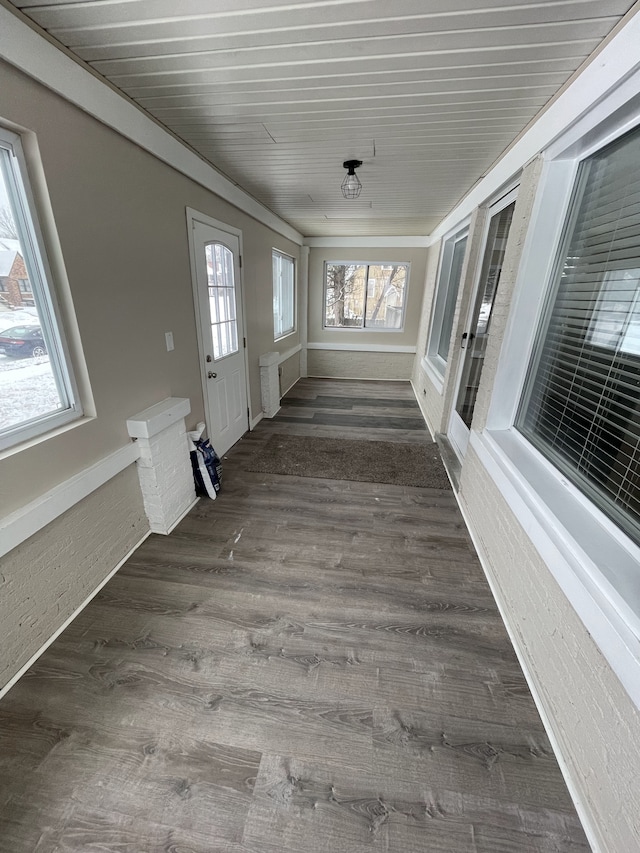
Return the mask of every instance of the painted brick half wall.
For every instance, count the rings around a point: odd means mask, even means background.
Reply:
[[[411,353],[346,351],[337,351],[308,349],[308,375],[321,377],[367,379],[410,380],[415,356]]]
[[[135,465],[131,465],[0,560],[0,624],[3,628],[0,649],[0,690],[62,625],[149,530],[142,499]]]

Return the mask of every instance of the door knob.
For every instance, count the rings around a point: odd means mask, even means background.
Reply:
[[[209,379],[214,379],[217,377],[217,373],[212,371],[208,371],[208,375],[207,373]]]

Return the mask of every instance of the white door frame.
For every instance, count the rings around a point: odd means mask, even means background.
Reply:
[[[193,302],[196,322],[196,331],[199,359],[199,365],[205,412],[205,419],[208,435],[212,434],[211,430],[213,425],[209,423],[209,390],[206,373],[206,364],[205,360],[207,349],[202,337],[203,320],[200,309],[200,298],[197,274],[197,263],[196,246],[194,238],[194,223],[199,222],[234,236],[238,239],[240,256],[239,263],[239,278],[237,284],[239,290],[242,307],[242,327],[239,331],[239,335],[246,341],[246,307],[244,290],[243,243],[243,236],[241,230],[187,206],[186,208],[187,231],[189,250]],[[248,346],[243,346],[244,353],[245,383],[247,399],[246,403],[248,411],[248,430],[253,428],[249,379]]]
[[[470,325],[472,321],[481,278],[488,238],[492,219],[517,199],[519,185],[519,181],[507,191],[503,193],[489,205],[483,226],[482,249],[478,256],[474,273],[472,290],[464,323],[458,326],[456,334],[456,340],[460,340],[461,334],[470,332]],[[467,355],[466,348],[462,356],[459,360],[455,377],[454,390],[447,426],[447,437],[460,461],[464,460],[469,440],[470,432],[458,414],[456,407]],[[467,347],[471,346],[468,337]]]

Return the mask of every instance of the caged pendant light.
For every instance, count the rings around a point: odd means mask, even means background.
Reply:
[[[362,161],[356,160],[348,160],[343,163],[343,168],[347,169],[348,171],[341,185],[342,193],[345,199],[356,199],[360,194],[362,189],[362,185],[358,177],[355,173],[355,169],[363,165]]]

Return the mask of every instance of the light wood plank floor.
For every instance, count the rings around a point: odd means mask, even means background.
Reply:
[[[247,473],[242,464],[274,431],[429,443],[408,384],[304,380],[291,391],[278,417],[244,438],[225,459],[223,491],[216,502],[201,501],[170,537],[152,536],[0,704],[0,850],[9,853],[157,853],[372,853],[573,853],[589,850],[548,740],[450,491]]]

